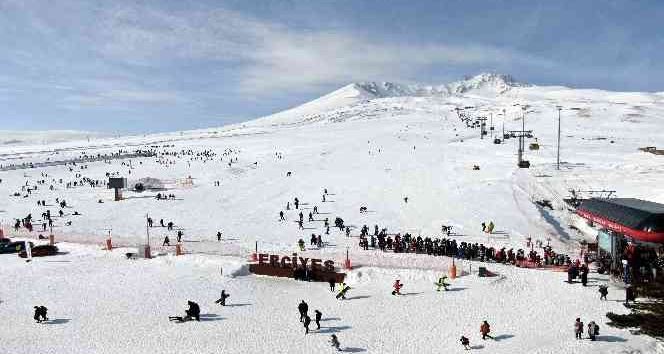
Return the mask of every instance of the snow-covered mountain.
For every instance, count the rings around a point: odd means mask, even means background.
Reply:
[[[17,219],[57,210],[59,199],[68,203],[52,226],[61,255],[26,262],[14,255],[1,255],[2,317],[6,322],[2,353],[88,353],[101,351],[126,353],[249,352],[327,353],[329,333],[339,333],[345,352],[388,353],[435,353],[461,350],[457,336],[468,332],[477,344],[477,326],[483,318],[495,325],[495,341],[481,341],[483,352],[499,354],[526,353],[661,353],[652,338],[606,325],[606,312],[625,313],[623,289],[613,286],[607,276],[593,273],[591,287],[563,283],[567,274],[499,264],[361,248],[358,243],[361,226],[386,228],[389,234],[441,237],[441,225],[453,226],[451,237],[459,242],[478,243],[497,249],[530,249],[527,240],[550,243],[554,250],[576,258],[583,235],[563,199],[571,190],[614,190],[619,197],[634,197],[664,203],[664,157],[639,151],[638,147],[662,145],[664,94],[631,93],[524,85],[500,75],[481,75],[437,87],[380,83],[354,83],[301,106],[251,122],[212,129],[28,146],[0,146],[0,216],[8,236],[40,243],[41,219],[33,232],[6,227]],[[340,266],[348,256],[354,265],[346,280],[352,289],[346,302],[336,299],[327,286],[247,275],[246,258],[257,249],[261,253],[330,260]],[[136,181],[154,181],[177,198],[155,199],[157,191],[124,191],[124,200],[115,203],[113,191],[103,186],[110,173]],[[306,336],[293,311],[301,298],[324,312],[324,325]],[[519,169],[516,163],[516,139],[503,140],[502,131],[521,129],[523,115],[526,129],[534,131],[525,153],[530,169]],[[598,321],[604,339],[591,342],[571,339],[570,318]],[[181,313],[188,298],[201,302],[201,323],[174,325],[166,317]],[[156,149],[158,157],[122,157],[74,164],[66,162],[83,156],[116,154],[119,150]],[[46,304],[58,327],[31,323],[31,304]],[[432,284],[453,265],[459,269],[450,292],[435,292]],[[149,241],[156,258],[133,262],[125,257]],[[457,108],[471,121],[482,116],[494,131],[481,138],[478,128],[460,119]],[[175,223],[175,231],[165,227],[148,228],[151,242],[146,239],[146,216]],[[175,248],[162,242],[168,235],[172,245],[182,230],[185,256],[174,256]],[[556,168],[558,105],[562,123],[561,166]],[[320,234],[325,245],[297,248],[298,239],[308,240],[311,234]],[[232,294],[228,308],[213,305],[220,288]],[[403,297],[392,296],[390,286],[396,277],[406,283]],[[597,301],[596,284],[610,284],[609,301]],[[324,223],[342,217],[352,236]],[[26,333],[49,331],[47,341],[25,341]],[[112,232],[113,251],[102,251],[100,245]],[[494,221],[494,234],[483,233],[481,224]],[[477,277],[480,265],[498,276]],[[13,169],[48,161],[55,162],[45,167]],[[315,207],[321,212],[309,220],[304,215]],[[301,210],[305,220],[301,229],[296,221]],[[549,200],[552,208],[540,207],[541,200]],[[298,210],[293,207],[294,197],[302,201]],[[127,325],[127,308],[135,314]],[[100,186],[90,186],[87,181],[102,181]],[[181,338],[200,338],[195,344]]]
[[[478,75],[450,83],[435,86],[415,84],[406,85],[392,82],[366,82],[354,83],[342,88],[342,90],[349,86],[353,87],[362,94],[362,97],[377,98],[381,98],[411,96],[415,97],[444,96],[456,95],[469,93],[494,94],[501,94],[509,90],[514,87],[524,87],[529,85],[517,82],[509,75],[487,73],[483,73]]]
[[[451,111],[456,108],[475,107],[474,111],[467,113],[476,115],[481,114],[492,115],[498,121],[505,119],[515,119],[521,117],[521,105],[530,107],[527,113],[554,112],[558,106],[562,107],[567,116],[588,117],[602,113],[602,125],[614,120],[647,123],[658,121],[660,116],[664,97],[663,93],[616,92],[592,89],[577,89],[561,86],[536,86],[514,80],[510,75],[484,73],[450,83],[435,86],[415,84],[403,84],[388,82],[362,82],[350,84],[323,96],[296,107],[243,124],[246,127],[291,127],[309,124],[332,123],[375,116],[376,112],[390,111],[396,114],[402,114],[412,109],[412,102],[419,102],[416,106],[420,109],[435,107]]]

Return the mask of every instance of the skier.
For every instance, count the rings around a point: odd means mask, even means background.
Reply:
[[[177,242],[180,243],[182,242],[182,238],[183,234],[182,230],[178,230],[177,235]]]
[[[298,306],[298,310],[300,314],[300,322],[303,322],[305,317],[306,315],[307,317],[308,307],[307,303],[303,300],[302,300],[300,304]]]
[[[480,332],[482,335],[482,339],[485,340],[486,338],[487,337],[493,339],[493,337],[489,335],[490,331],[490,326],[486,320],[481,324],[480,328]]]
[[[299,209],[299,200],[298,198],[294,198],[294,204],[296,209]]]
[[[314,214],[318,214],[318,210],[317,206],[314,206],[313,208],[313,212]]]
[[[217,237],[218,242],[222,241],[221,240],[221,237],[222,235],[220,231],[218,231],[216,235]]]
[[[170,241],[168,236],[165,236],[164,240],[162,244],[162,246],[170,246]]]
[[[575,335],[576,339],[582,339],[582,334],[584,329],[584,325],[583,322],[581,322],[580,318],[577,318],[574,324]]]
[[[304,229],[303,225],[303,221],[302,220],[298,220],[298,225],[299,229],[303,230]]]
[[[322,202],[326,202],[326,196],[324,193],[322,196]]]
[[[337,336],[334,334],[332,334],[330,340],[331,346],[337,349],[337,351],[341,351],[340,347],[340,343],[338,340]]]
[[[346,285],[345,283],[341,283],[340,289],[338,294],[336,295],[336,299],[346,299],[345,295],[347,292],[347,291],[351,289],[350,286]]]
[[[445,275],[443,275],[438,281],[436,284],[437,288],[437,291],[440,291],[442,286],[442,289],[443,287],[445,291],[448,291],[448,288],[450,284],[446,282],[446,281],[448,277]]]
[[[333,292],[334,292],[335,284],[335,280],[334,278],[330,278],[328,281],[330,287],[330,291]]]
[[[350,237],[350,227],[348,226],[347,225],[345,229],[346,237]]]
[[[222,290],[221,293],[220,298],[214,302],[219,304],[222,306],[226,306],[226,297],[227,299],[230,295],[226,293],[225,294],[225,290]]]
[[[164,220],[162,219],[160,219],[160,225],[161,227],[165,227]]]
[[[317,326],[317,330],[320,330],[320,321],[322,317],[322,313],[319,310],[315,310],[315,321]]]
[[[313,222],[314,221],[313,216],[313,215],[310,211],[308,221],[311,222]]]
[[[403,285],[398,278],[396,280],[393,285],[394,290],[392,291],[392,295],[402,295],[400,294],[400,290],[403,286]]]
[[[305,315],[304,320],[305,334],[308,334],[309,332],[309,327],[311,320],[309,316],[307,315]]]
[[[282,212],[281,210],[279,214],[280,216],[280,221],[285,221],[285,218],[283,210]]]
[[[301,211],[299,214],[299,218],[300,222],[303,222],[303,214]]]
[[[608,287],[605,285],[601,285],[599,288],[599,293],[601,294],[600,299],[600,300],[605,299],[603,300],[607,300],[608,291]]]
[[[462,345],[463,345],[465,350],[470,350],[470,348],[469,339],[467,337],[463,336],[462,335],[460,341]]]
[[[482,228],[482,232],[486,232],[486,226],[485,222],[482,222],[481,224]]]
[[[290,202],[287,202],[286,209],[286,210],[290,210]]]

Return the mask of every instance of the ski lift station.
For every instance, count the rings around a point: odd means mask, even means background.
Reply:
[[[648,266],[653,255],[664,252],[664,204],[631,198],[591,198],[583,201],[576,210],[576,214],[586,220],[587,224],[595,229],[599,251],[611,260],[612,268],[616,269],[622,261],[626,260],[632,268],[637,269]]]

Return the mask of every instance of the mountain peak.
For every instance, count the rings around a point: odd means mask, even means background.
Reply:
[[[530,86],[528,84],[516,82],[511,75],[492,73],[481,73],[471,77],[465,77],[464,80],[458,81],[447,85],[452,93],[460,94],[475,90],[480,91],[489,91],[500,94],[509,90],[514,87]]]
[[[351,84],[338,91],[344,92],[351,91],[355,92],[358,98],[366,99],[411,96],[419,97],[428,96],[447,96],[457,94],[471,93],[486,94],[501,94],[509,90],[514,87],[530,86],[529,85],[515,81],[512,76],[506,74],[488,73],[481,73],[474,76],[468,76],[461,80],[446,84],[436,86],[415,84],[403,84],[391,82],[359,82]]]

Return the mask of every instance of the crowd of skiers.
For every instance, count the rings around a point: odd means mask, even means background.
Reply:
[[[366,224],[361,229],[359,241],[360,247],[365,250],[371,249],[378,249],[384,252],[407,253],[418,253],[436,256],[445,256],[484,262],[492,262],[516,265],[520,265],[526,262],[537,265],[570,265],[571,261],[568,255],[556,253],[550,246],[543,246],[541,255],[533,248],[529,251],[522,249],[514,249],[487,247],[481,243],[458,242],[451,238],[435,238],[418,236],[416,237],[408,233],[392,235],[387,234],[387,228],[379,229],[378,225],[374,225],[374,231],[371,235]]]

